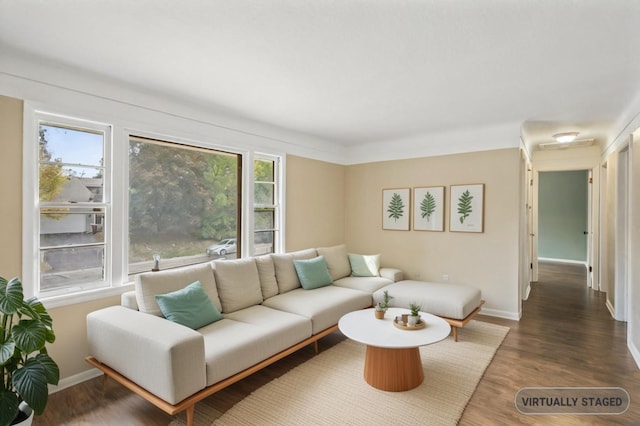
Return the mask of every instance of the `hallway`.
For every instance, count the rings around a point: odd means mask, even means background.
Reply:
[[[506,424],[540,425],[556,424],[563,425],[625,425],[636,424],[640,418],[640,372],[626,345],[626,324],[613,320],[605,305],[607,294],[586,288],[586,271],[583,265],[540,262],[539,281],[533,284],[529,299],[523,303],[523,318],[517,322],[482,316],[481,320],[511,327],[510,331],[480,383],[463,416],[460,425]],[[624,415],[612,416],[527,416],[519,414],[514,406],[514,396],[521,387],[557,387],[622,387],[629,392],[631,399],[630,409]]]

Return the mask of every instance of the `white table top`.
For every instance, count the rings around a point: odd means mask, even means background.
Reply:
[[[438,342],[446,338],[450,332],[450,325],[442,319],[431,314],[420,312],[421,319],[426,323],[426,327],[418,330],[403,330],[396,327],[392,322],[396,316],[409,313],[409,309],[395,308],[389,308],[384,319],[375,319],[374,308],[350,312],[339,320],[338,327],[343,334],[353,340],[371,346],[386,348],[408,348],[422,346]]]

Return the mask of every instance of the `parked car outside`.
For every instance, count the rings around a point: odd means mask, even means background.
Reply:
[[[236,253],[236,238],[228,238],[221,241],[214,245],[208,247],[206,250],[207,255],[211,256],[214,255],[224,256],[227,254]]]

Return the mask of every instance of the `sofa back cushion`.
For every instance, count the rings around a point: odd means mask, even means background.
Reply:
[[[329,247],[322,247],[317,249],[318,255],[324,256],[328,269],[333,281],[343,278],[351,274],[351,267],[348,256],[347,248],[345,244]]]
[[[281,294],[299,288],[301,284],[298,278],[293,262],[294,259],[310,259],[316,257],[317,253],[316,249],[307,249],[285,254],[271,254],[274,263],[279,292]]]
[[[278,283],[276,278],[275,267],[271,255],[264,255],[262,256],[255,257],[255,260],[258,270],[263,299],[265,300],[278,294]]]
[[[196,281],[200,282],[203,289],[217,309],[221,312],[222,306],[218,294],[215,277],[212,268],[211,263],[206,263],[157,272],[149,272],[137,275],[135,278],[135,285],[136,299],[139,311],[158,316],[163,316],[155,297],[156,295],[170,293],[179,290]]]
[[[252,258],[245,259],[223,260],[214,262],[214,269],[223,313],[230,313],[244,308],[262,303],[263,299],[258,270],[255,260]]]

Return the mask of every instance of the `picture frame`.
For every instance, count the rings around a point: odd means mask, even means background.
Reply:
[[[415,187],[413,190],[413,198],[414,202],[413,209],[413,229],[417,231],[429,231],[444,232],[444,226],[445,186],[433,186],[431,187]]]
[[[410,226],[411,200],[411,188],[396,188],[394,189],[383,189],[382,194],[382,230],[401,230],[408,231]]]
[[[484,184],[466,184],[464,185],[450,185],[449,231],[453,232],[463,232],[480,233],[484,232]]]

